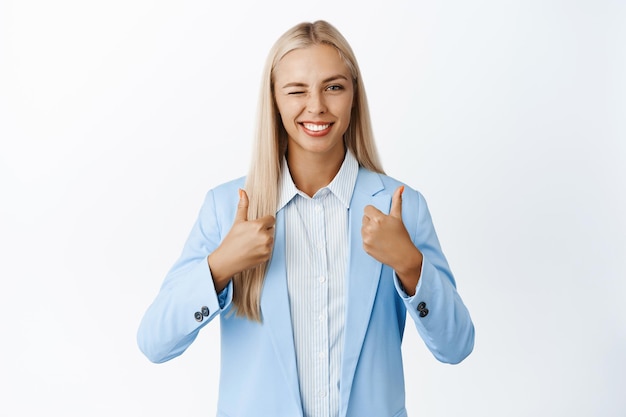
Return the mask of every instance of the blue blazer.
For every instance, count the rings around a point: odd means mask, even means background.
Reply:
[[[283,210],[276,213],[275,242],[261,297],[262,324],[227,313],[232,310],[232,283],[220,294],[216,293],[206,258],[220,243],[232,225],[238,203],[238,188],[244,188],[244,179],[240,178],[209,191],[180,258],[167,275],[157,296],[145,314],[138,330],[138,345],[151,361],[161,363],[182,354],[205,325],[218,315],[221,321],[221,361],[218,417],[295,417],[303,415],[300,396],[286,276]],[[403,221],[414,243],[424,255],[422,271],[415,296],[407,297],[392,269],[369,256],[363,249],[361,234],[362,217],[365,206],[372,205],[385,213],[389,212],[392,194],[401,183],[389,177],[360,168],[349,210],[350,250],[346,292],[345,338],[340,385],[340,417],[406,417],[404,379],[401,346],[407,312],[428,348],[439,361],[457,364],[473,351],[474,329],[469,313],[456,290],[455,281],[440,247],[425,200],[420,193],[406,186],[403,196]]]

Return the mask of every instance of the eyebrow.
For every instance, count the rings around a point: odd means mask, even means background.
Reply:
[[[322,81],[323,84],[334,81],[339,80],[343,80],[348,81],[347,77],[341,74],[338,74],[327,78]],[[295,87],[305,87],[309,86],[305,83],[299,82],[291,82],[282,86],[283,90],[284,88]]]

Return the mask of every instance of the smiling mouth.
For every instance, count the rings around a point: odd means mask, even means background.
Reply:
[[[313,132],[319,132],[323,131],[327,129],[331,126],[331,123],[322,124],[306,123],[301,123],[305,129],[306,129]]]

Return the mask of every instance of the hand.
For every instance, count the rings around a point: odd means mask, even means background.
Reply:
[[[234,222],[230,230],[218,248],[208,256],[208,261],[217,292],[225,288],[228,282],[235,274],[265,262],[269,259],[273,248],[275,219],[271,214],[255,220],[248,220],[248,211],[249,201],[246,191],[239,189],[240,198]]]
[[[400,186],[393,193],[390,214],[386,215],[371,205],[365,206],[362,227],[363,248],[370,256],[394,269],[401,281],[408,294],[412,295],[419,279],[421,273],[422,255],[418,248],[414,245],[402,221],[402,194],[405,186]]]

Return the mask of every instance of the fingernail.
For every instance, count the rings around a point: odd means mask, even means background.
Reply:
[[[243,197],[243,193],[241,188],[238,189],[239,197],[241,200]]]
[[[404,186],[403,184],[400,188],[400,195],[401,197],[404,191]]]

